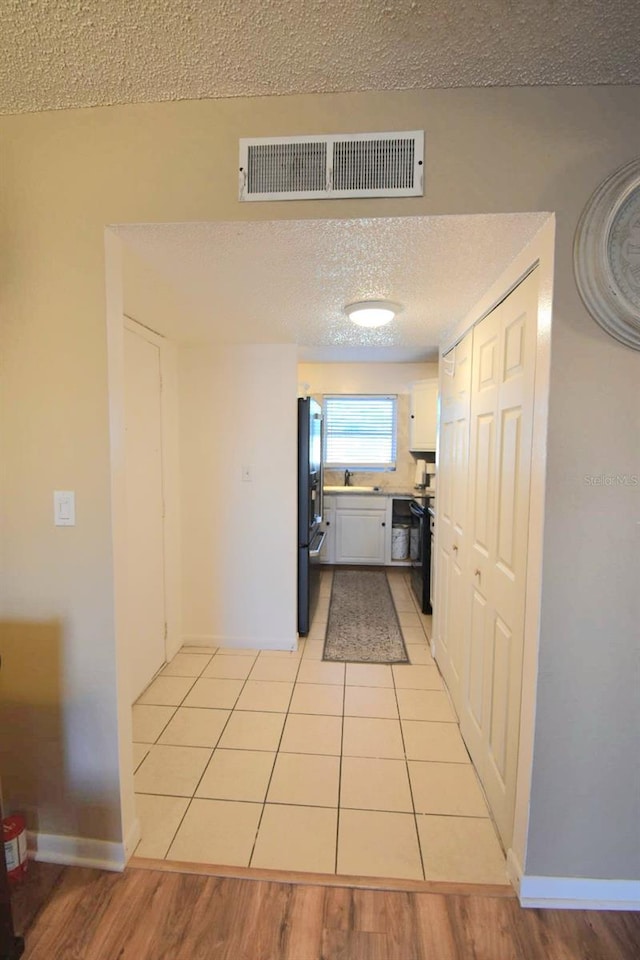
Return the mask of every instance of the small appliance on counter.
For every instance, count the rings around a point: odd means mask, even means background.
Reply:
[[[436,490],[436,463],[426,463],[426,475],[427,485],[424,492],[428,495],[435,496]]]
[[[426,482],[428,463],[423,459],[418,459],[416,462],[416,466],[414,484],[415,490],[422,490],[426,487]]]

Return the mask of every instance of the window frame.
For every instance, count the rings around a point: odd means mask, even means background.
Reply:
[[[358,393],[340,394],[332,393],[322,395],[322,404],[324,425],[322,454],[324,467],[327,471],[348,469],[357,472],[393,472],[397,469],[398,449],[398,395],[389,393],[373,394]],[[331,401],[376,401],[391,401],[391,431],[386,436],[391,442],[391,460],[375,462],[370,460],[361,460],[351,457],[346,457],[339,460],[329,461],[327,457],[327,451],[329,436],[328,421],[328,401],[330,407]]]

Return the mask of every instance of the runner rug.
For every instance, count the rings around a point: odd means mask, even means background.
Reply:
[[[379,663],[404,663],[409,661],[388,582],[385,572],[379,571],[335,570],[333,580],[326,638],[323,653],[323,661]]]

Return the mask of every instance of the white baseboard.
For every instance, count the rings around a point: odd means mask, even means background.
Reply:
[[[183,635],[182,645],[209,647],[216,647],[230,649],[276,650],[289,652],[296,651],[298,646],[297,637],[289,641],[281,639],[262,640],[214,635]]]
[[[520,890],[522,875],[522,868],[518,859],[514,851],[510,848],[507,853],[506,860],[507,874],[510,881],[517,893],[519,894]]]
[[[122,843],[109,842],[96,839],[28,832],[28,853],[30,858],[42,862],[88,867],[113,871],[122,871],[126,863],[125,849]]]
[[[546,877],[521,875],[519,881],[519,897],[521,906],[526,907],[564,909],[640,911],[640,881],[575,878]]]

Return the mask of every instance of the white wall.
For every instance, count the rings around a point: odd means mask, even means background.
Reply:
[[[292,649],[296,647],[297,469],[296,347],[292,345],[259,345],[180,349],[180,395],[183,583],[183,628],[185,641],[228,646]],[[251,482],[242,481],[242,466],[250,467]]]
[[[412,383],[418,380],[438,377],[438,362],[412,363],[311,363],[303,362],[298,365],[298,388],[303,388],[308,383],[308,393],[386,393],[409,394]]]

